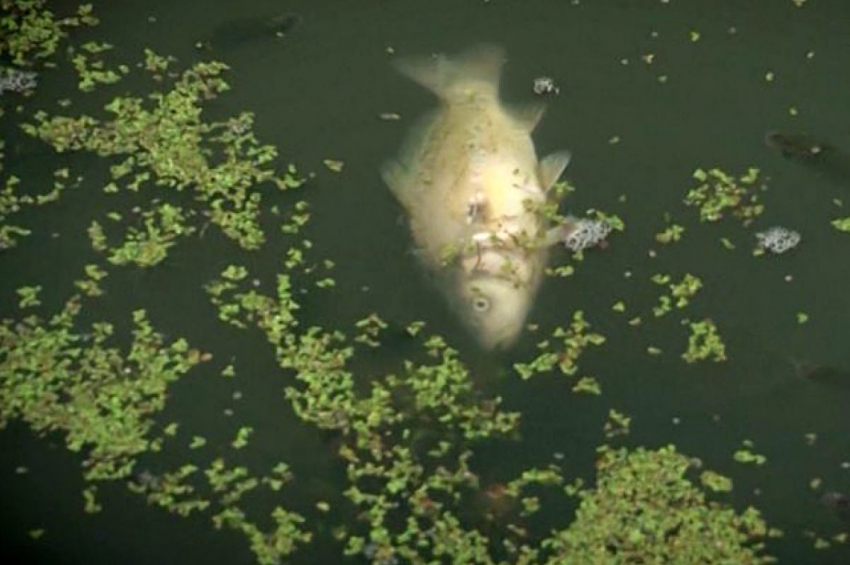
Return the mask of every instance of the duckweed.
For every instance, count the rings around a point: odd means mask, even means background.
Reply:
[[[204,206],[204,214],[230,238],[246,249],[256,249],[266,240],[259,223],[262,194],[252,188],[267,181],[281,189],[295,188],[302,183],[291,164],[282,176],[268,166],[277,156],[276,147],[259,144],[252,132],[253,114],[244,113],[224,121],[208,123],[201,119],[202,104],[230,88],[221,76],[228,68],[222,62],[198,62],[179,76],[169,91],[154,91],[146,98],[120,95],[103,107],[112,119],[101,120],[87,115],[77,117],[51,116],[42,111],[35,113],[35,124],[24,124],[24,131],[49,143],[58,151],[88,151],[104,157],[123,157],[123,161],[111,167],[112,180],[104,189],[108,192],[118,191],[121,183],[125,190],[136,191],[148,183],[178,191],[193,189],[196,200]],[[145,68],[156,77],[170,67],[170,60],[146,50]],[[154,260],[162,250],[161,244],[153,255]],[[179,233],[188,234],[191,230],[183,228]]]
[[[756,564],[774,562],[772,558],[764,554],[764,539],[779,533],[768,529],[759,512],[751,507],[739,513],[707,499],[705,494],[685,477],[690,465],[689,459],[670,446],[654,450],[639,448],[631,452],[604,446],[600,451],[596,489],[579,491],[580,504],[574,524],[543,542],[542,546],[553,554],[544,563],[553,565],[557,563],[675,563],[684,564],[723,563]]]
[[[682,358],[689,363],[694,363],[699,361],[710,360],[716,362],[726,361],[725,346],[718,333],[716,326],[712,320],[707,319],[697,322],[689,322],[690,332],[687,350],[682,354]]]
[[[590,346],[599,346],[605,343],[606,339],[603,335],[589,331],[592,326],[585,319],[582,311],[577,311],[573,313],[571,325],[565,328],[559,327],[554,329],[552,335],[553,340],[559,340],[558,349],[554,350],[550,340],[546,340],[537,344],[537,348],[541,351],[537,358],[528,363],[515,363],[514,367],[522,379],[528,379],[536,374],[551,372],[556,366],[564,376],[575,376],[578,370],[578,361],[584,351]]]
[[[0,322],[0,429],[13,418],[25,421],[36,433],[43,434],[56,430],[65,432],[68,449],[86,452],[84,467],[86,480],[101,480],[127,477],[132,471],[136,456],[146,451],[157,449],[161,441],[155,434],[153,416],[163,408],[168,385],[181,377],[200,361],[201,353],[193,349],[182,338],[167,343],[161,334],[155,332],[143,309],[133,313],[132,344],[127,352],[108,346],[114,327],[107,322],[94,322],[87,333],[77,333],[73,326],[82,308],[81,297],[73,296],[62,310],[45,321],[33,314],[19,321],[5,319]]]
[[[60,18],[49,8],[47,0],[0,0],[0,44],[0,56],[8,56],[16,66],[31,66],[38,60],[44,60],[55,54],[61,41],[66,38],[69,29],[84,26],[95,26],[99,21],[93,16],[91,4],[83,4],[78,7],[75,15]]]
[[[764,211],[764,207],[759,201],[759,192],[766,189],[765,181],[759,178],[760,172],[759,168],[751,167],[743,174],[737,177],[729,174],[717,168],[713,168],[706,171],[702,169],[696,169],[692,176],[700,184],[688,192],[684,201],[686,205],[699,208],[700,220],[704,222],[715,222],[723,218],[727,212],[742,221],[745,226],[749,224]]]

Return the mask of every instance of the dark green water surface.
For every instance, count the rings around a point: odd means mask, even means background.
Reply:
[[[314,217],[306,230],[319,256],[335,261],[336,288],[303,297],[304,323],[343,329],[372,312],[398,325],[421,319],[458,349],[482,390],[522,413],[521,442],[477,454],[475,471],[492,482],[562,453],[564,474],[590,479],[606,416],[611,407],[632,417],[632,431],[623,444],[654,448],[671,443],[736,483],[727,501],[739,509],[753,504],[785,535],[768,543],[768,551],[784,564],[850,563],[850,545],[816,551],[809,530],[826,539],[850,528],[819,500],[824,491],[850,492],[850,236],[831,227],[830,220],[850,214],[850,175],[785,158],[762,141],[769,130],[804,132],[850,152],[850,4],[842,0],[810,0],[799,8],[790,0],[490,0],[211,0],[204,2],[96,2],[100,26],[71,35],[72,44],[96,38],[114,44],[111,61],[134,63],[146,46],[176,57],[181,68],[206,57],[225,61],[232,89],[208,106],[211,117],[254,111],[257,137],[281,149],[281,161],[315,174],[298,194],[269,193],[264,206],[308,200]],[[381,161],[395,153],[413,119],[435,104],[430,94],[392,71],[388,46],[400,55],[458,51],[482,40],[501,44],[508,53],[501,91],[506,102],[532,101],[532,79],[551,75],[560,87],[534,137],[539,154],[567,148],[574,156],[564,176],[577,188],[563,209],[581,215],[590,207],[618,214],[627,224],[606,249],[589,251],[573,277],[546,279],[529,318],[541,328],[503,354],[480,351],[417,263],[403,213],[377,174]],[[202,286],[233,262],[271,285],[287,243],[273,238],[258,252],[244,252],[211,228],[203,237],[182,238],[163,263],[150,269],[115,267],[104,285],[108,293],[85,315],[127,327],[131,310],[144,307],[157,329],[215,355],[172,387],[162,420],[204,432],[211,453],[224,452],[240,424],[255,428],[249,448],[235,456],[242,465],[289,463],[296,477],[287,494],[294,507],[310,509],[317,499],[345,508],[340,492],[346,473],[330,438],[297,418],[282,393],[287,382],[262,334],[235,330],[219,322]],[[78,456],[67,451],[59,434],[38,438],[17,422],[0,433],[0,548],[25,563],[226,564],[254,562],[242,535],[212,529],[206,517],[181,518],[152,507],[120,485],[101,486],[102,513],[84,514]],[[105,174],[94,156],[59,154],[22,134],[15,123],[65,97],[74,101],[67,113],[96,112],[112,96],[133,91],[135,78],[82,95],[60,53],[60,68],[44,72],[33,98],[1,95],[7,170],[33,182],[49,181],[51,169],[66,166],[86,179],[57,202],[21,216],[34,234],[0,256],[0,315],[18,317],[16,287],[41,283],[44,316],[62,306],[83,266],[97,259],[84,230],[111,207],[99,194]],[[753,165],[769,178],[764,213],[748,229],[731,219],[708,225],[682,203],[698,166],[740,174]],[[603,395],[575,395],[568,380],[556,373],[522,381],[511,366],[536,356],[535,344],[579,308],[608,342],[582,356],[582,373],[598,377]],[[726,344],[728,362],[687,364],[679,357],[686,345],[682,318],[713,318]],[[656,320],[650,312],[662,289],[648,280],[654,273],[695,274],[705,286],[688,307]],[[294,564],[355,563],[332,538],[333,520],[313,512],[315,540],[293,555]],[[756,233],[776,224],[801,232],[801,246],[785,255],[752,257]],[[251,23],[282,12],[299,15],[283,39],[252,31]],[[151,469],[179,464],[197,454],[175,446],[139,459]],[[681,242],[666,247],[654,241],[667,213],[687,229]],[[762,466],[737,464],[731,456],[746,438],[769,460]],[[393,355],[377,352],[356,362],[367,373],[387,370]],[[802,375],[801,363],[836,368],[834,378],[818,380]],[[566,527],[572,508],[562,508],[547,517]],[[346,163],[338,175],[321,164],[328,157]],[[230,381],[217,375],[232,361],[239,375]],[[381,112],[398,112],[401,121],[380,120]],[[26,534],[37,527],[47,532],[36,542]],[[558,249],[551,260],[562,265],[569,255]],[[611,311],[618,299],[626,302],[626,313]],[[644,321],[636,328],[625,322],[638,314]],[[736,250],[723,248],[721,237],[734,241]],[[809,314],[808,323],[798,324],[797,312]]]

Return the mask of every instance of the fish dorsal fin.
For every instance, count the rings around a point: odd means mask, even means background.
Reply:
[[[554,185],[569,163],[571,158],[571,152],[564,150],[549,155],[540,161],[538,168],[538,178],[542,189],[547,190]]]
[[[501,68],[505,61],[504,49],[488,44],[480,44],[454,57],[443,55],[427,57],[406,57],[394,61],[395,68],[416,82],[432,91],[443,100],[449,99],[458,85],[476,83],[482,88],[492,89],[493,93],[497,91]]]
[[[533,102],[525,104],[505,108],[507,112],[516,123],[523,131],[532,132],[536,127],[544,115],[546,108],[545,104],[541,102]]]

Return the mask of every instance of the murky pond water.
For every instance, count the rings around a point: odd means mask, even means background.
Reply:
[[[1,256],[0,316],[7,321],[0,358],[4,429],[0,435],[0,550],[25,563],[255,563],[273,527],[275,505],[297,514],[307,535],[284,563],[417,563],[406,554],[378,555],[379,534],[344,558],[346,543],[370,532],[364,509],[381,506],[353,502],[352,483],[368,492],[379,480],[359,477],[352,445],[363,439],[412,451],[447,441],[458,495],[446,505],[465,527],[491,541],[492,562],[457,556],[455,563],[519,562],[504,540],[535,546],[553,531],[569,527],[579,504],[574,497],[541,495],[542,509],[527,516],[500,491],[524,469],[557,465],[565,484],[579,477],[593,488],[598,446],[657,449],[670,444],[698,462],[689,478],[708,468],[732,479],[735,488],[708,497],[741,512],[750,505],[784,535],[766,539],[766,553],[785,563],[846,563],[850,477],[850,354],[846,338],[850,313],[850,236],[831,222],[850,215],[850,5],[840,0],[751,2],[746,0],[534,0],[266,1],[94,3],[100,25],[72,30],[53,58],[55,70],[38,63],[38,86],[32,94],[0,93],[5,151],[0,187],[11,175],[21,178],[20,194],[47,194],[62,169],[70,171],[59,200],[11,214],[3,203],[3,222],[32,230]],[[458,320],[418,261],[403,211],[378,175],[381,162],[395,154],[415,119],[437,104],[431,94],[392,71],[393,57],[459,51],[483,41],[502,45],[507,53],[500,91],[506,103],[532,103],[534,78],[551,76],[560,92],[545,96],[547,111],[533,136],[539,155],[569,148],[573,159],[563,176],[576,190],[561,203],[561,212],[584,216],[593,208],[621,218],[626,226],[577,262],[565,248],[552,252],[552,266],[572,264],[574,275],[546,277],[529,317],[530,328],[508,352],[484,352]],[[180,192],[148,183],[137,192],[123,187],[145,166],[138,161],[116,194],[102,191],[131,151],[100,155],[90,147],[56,153],[56,131],[37,140],[18,126],[36,123],[36,115],[111,118],[102,107],[113,99],[164,90],[188,67],[209,59],[225,62],[229,90],[202,104],[209,123],[252,111],[255,137],[281,152],[272,165],[283,174],[290,162],[307,181],[297,189],[278,190],[267,178],[247,190],[263,193],[257,224],[267,240],[259,249],[246,250],[224,231],[198,186],[227,184],[227,179],[192,176]],[[59,386],[57,396],[40,396],[15,380],[47,366],[38,348],[23,355],[20,322],[34,313],[46,324],[79,289],[87,264],[104,270],[103,296],[87,297],[73,326],[82,336],[99,320],[115,325],[112,346],[126,354],[132,341],[133,312],[141,308],[166,345],[183,337],[198,352],[190,370],[163,390],[164,408],[144,412],[147,438],[161,437],[161,449],[130,450],[134,468],[126,478],[84,482],[82,463],[100,433],[116,437],[118,428],[93,429],[110,409],[100,404],[89,422],[78,413],[92,406]],[[349,406],[350,413],[311,411],[344,378],[333,363],[317,367],[331,376],[307,394],[313,359],[297,364],[274,338],[268,310],[288,252],[307,238],[306,263],[291,268],[299,336],[311,326],[363,335],[354,325],[374,312],[388,323],[375,349],[359,341],[347,365],[364,408]],[[364,401],[375,384],[398,393],[385,374],[405,375],[404,359],[436,364],[403,329],[418,319],[457,350],[469,373],[456,398],[418,413],[403,393],[398,415],[407,431],[353,431],[338,419],[384,406]],[[130,226],[142,231],[156,197],[184,210],[195,233],[175,235],[164,259],[151,266],[120,265],[92,246],[91,221],[101,224],[113,249]],[[730,207],[718,222],[700,221],[699,209],[683,201],[701,183],[695,169],[725,171],[739,188],[757,186],[762,212],[745,225]],[[170,474],[191,463],[199,485],[218,459],[258,481],[198,489],[198,497],[218,501],[185,517],[148,502]],[[606,342],[585,347],[573,377],[553,368],[523,380],[514,365],[535,359],[555,328],[569,325],[578,310]],[[725,346],[725,361],[684,362],[691,325],[711,319]],[[79,52],[129,70],[120,81],[81,93],[72,60]],[[447,423],[493,421],[496,396],[502,410],[522,413],[520,424],[469,445],[474,455],[465,460],[466,439]],[[245,329],[226,322],[209,289],[212,281],[227,281],[257,299],[230,313]],[[800,245],[786,253],[755,256],[756,236],[774,225],[800,232]],[[174,77],[157,82],[136,67],[146,48],[174,57]],[[662,300],[689,273],[703,285],[681,308]],[[280,230],[300,200],[307,202],[311,219],[296,237]],[[631,418],[630,433],[607,438],[604,427],[612,409]],[[428,524],[438,497],[431,482],[416,519]],[[41,285],[39,306],[19,308],[20,287]],[[596,378],[602,395],[573,392],[580,376]],[[680,241],[661,243],[655,235],[674,224],[684,227]],[[94,484],[100,512],[86,512],[83,491]],[[70,429],[85,437],[80,454],[65,448]],[[224,515],[217,530],[212,515],[238,506],[251,520]],[[393,506],[387,528],[401,530],[407,516]],[[99,55],[81,47],[90,40],[115,46]],[[228,265],[245,266],[248,277],[221,277]],[[235,487],[252,493],[237,503],[221,499]],[[163,149],[142,132],[137,151]],[[138,407],[126,399],[115,402],[124,415]],[[436,415],[455,403],[462,408],[442,421]],[[751,167],[760,170],[752,186],[741,180]],[[56,13],[72,13],[75,3],[56,2]],[[243,125],[231,124],[228,135],[241,136]],[[161,155],[151,167],[166,175]],[[129,374],[142,366],[126,361]]]

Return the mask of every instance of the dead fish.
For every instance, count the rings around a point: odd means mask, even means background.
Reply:
[[[557,152],[539,161],[530,135],[542,117],[544,106],[538,102],[519,110],[503,106],[498,95],[499,77],[505,58],[501,48],[484,44],[459,55],[403,59],[396,62],[396,69],[437,95],[441,105],[412,130],[399,158],[383,164],[382,177],[405,210],[418,253],[428,269],[440,275],[445,292],[460,317],[466,322],[482,346],[488,349],[507,347],[517,340],[540,283],[547,260],[547,247],[563,238],[572,225],[550,226],[538,207],[547,202],[549,188],[556,182],[571,158],[568,151]]]
[[[208,49],[214,49],[227,50],[237,48],[255,41],[266,39],[281,39],[292,33],[303,21],[303,17],[295,13],[288,12],[283,14],[246,17],[227,21],[216,28],[208,39],[199,44]]]

